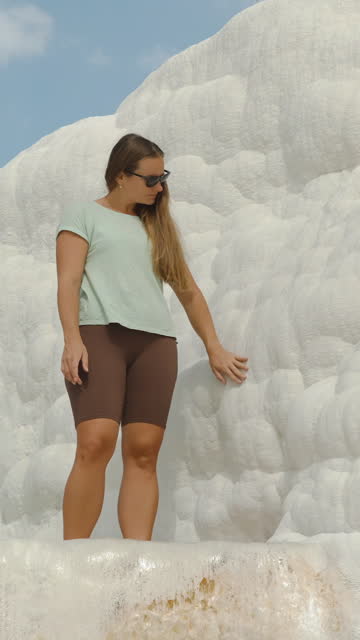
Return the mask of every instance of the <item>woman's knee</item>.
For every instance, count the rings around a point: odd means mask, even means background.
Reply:
[[[82,421],[77,426],[77,447],[76,456],[83,461],[93,462],[110,459],[115,449],[119,430],[119,424],[116,420],[104,418],[99,418]]]
[[[149,423],[129,423],[123,426],[122,433],[122,457],[124,463],[133,461],[138,465],[151,467],[155,465],[164,435],[164,429],[160,426]]]

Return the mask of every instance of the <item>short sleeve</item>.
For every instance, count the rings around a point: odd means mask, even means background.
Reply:
[[[85,239],[90,244],[89,234],[87,229],[84,211],[83,207],[79,206],[71,205],[67,205],[62,211],[59,223],[56,230],[56,238],[61,230],[68,230],[73,232],[79,235]]]

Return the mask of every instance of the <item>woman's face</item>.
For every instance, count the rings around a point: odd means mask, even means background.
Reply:
[[[157,195],[163,191],[163,185],[159,182],[155,185],[151,187],[146,186],[146,183],[144,179],[135,175],[126,175],[124,178],[124,187],[129,200],[139,203],[146,204],[154,204]],[[164,160],[161,156],[154,158],[143,158],[138,164],[138,166],[135,172],[143,176],[161,176],[164,172]]]

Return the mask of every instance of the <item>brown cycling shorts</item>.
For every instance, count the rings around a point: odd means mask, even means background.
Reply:
[[[83,384],[73,384],[64,377],[65,385],[69,396],[75,427],[82,421],[103,417],[113,419],[123,426],[130,422],[144,422],[159,425],[165,429],[177,376],[178,365],[177,344],[176,338],[140,330],[132,329],[118,323],[111,323],[104,325],[79,325],[80,335],[88,353],[89,371],[85,372],[80,359],[78,372]]]

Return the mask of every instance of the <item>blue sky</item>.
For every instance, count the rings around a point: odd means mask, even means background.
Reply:
[[[1,85],[0,117],[1,125],[0,167],[44,136],[63,126],[93,115],[107,115],[113,113],[124,98],[140,85],[146,77],[168,58],[216,33],[237,13],[255,4],[257,0],[173,0],[159,2],[155,0],[91,0],[76,2],[68,0],[41,0],[27,3],[19,0],[0,1],[0,63]]]

